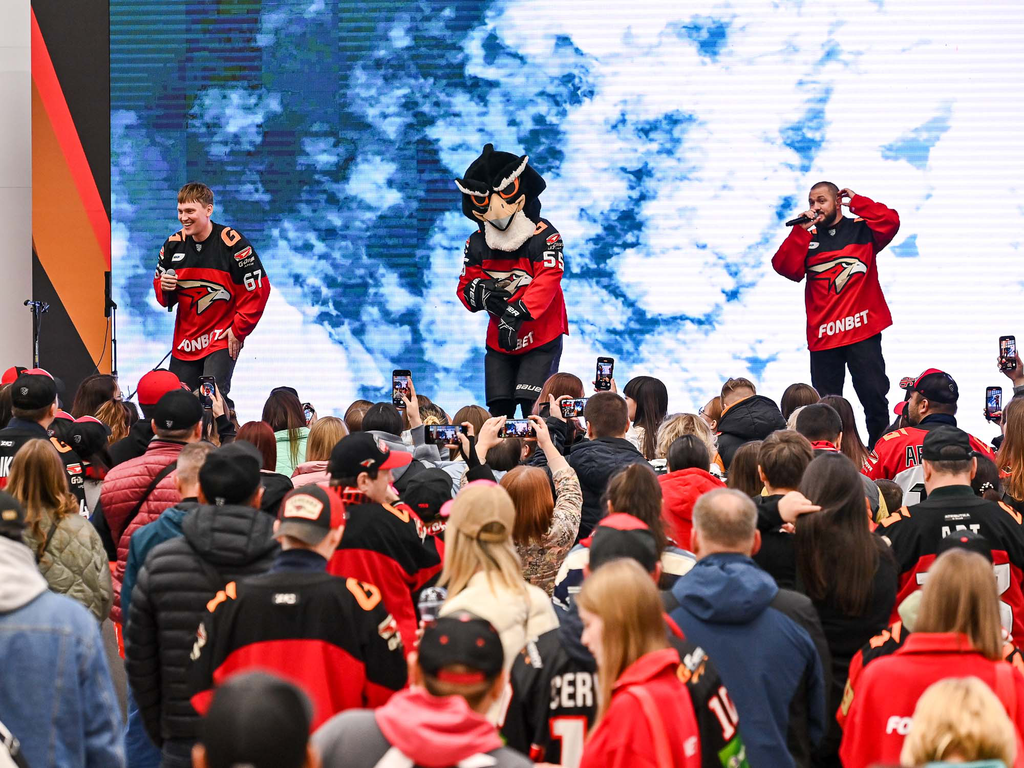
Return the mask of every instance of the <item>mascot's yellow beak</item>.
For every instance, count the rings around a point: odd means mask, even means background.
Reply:
[[[509,226],[515,214],[523,209],[526,197],[522,195],[514,202],[510,203],[505,201],[499,194],[492,194],[487,212],[473,211],[475,217],[490,224],[500,231],[505,231]]]

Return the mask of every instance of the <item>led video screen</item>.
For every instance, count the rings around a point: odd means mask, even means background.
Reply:
[[[730,376],[746,375],[776,401],[788,383],[809,380],[802,287],[775,274],[769,260],[788,232],[782,223],[805,209],[809,185],[824,178],[899,210],[902,228],[879,258],[879,274],[895,323],[882,335],[893,404],[902,397],[898,382],[931,366],[949,371],[961,386],[961,424],[985,439],[996,433],[982,418],[986,385],[1011,384],[996,371],[997,336],[1019,330],[1022,146],[1019,98],[1024,74],[1015,59],[1024,42],[1024,4],[911,0],[812,4],[797,2],[396,2],[111,0],[113,274],[119,307],[119,370],[129,387],[170,349],[173,317],[153,299],[152,278],[161,242],[177,229],[175,193],[188,180],[203,180],[216,191],[214,220],[244,232],[260,254],[274,290],[263,319],[243,350],[232,389],[242,421],[257,418],[271,387],[290,383],[322,413],[339,413],[355,398],[387,399],[392,368],[410,368],[417,388],[450,411],[483,398],[484,317],[469,314],[455,296],[463,245],[472,230],[453,182],[489,141],[501,150],[525,154],[547,182],[542,212],[563,234],[569,326],[561,367],[591,381],[596,355],[613,356],[618,386],[636,374],[656,375],[668,384],[671,410],[695,410]]]

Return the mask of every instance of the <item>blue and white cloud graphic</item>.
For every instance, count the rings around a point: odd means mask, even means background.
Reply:
[[[454,296],[463,242],[472,230],[452,184],[487,141],[506,151],[527,153],[548,182],[542,211],[564,234],[570,329],[561,366],[588,379],[597,354],[614,355],[620,384],[632,375],[655,374],[668,383],[673,410],[695,410],[731,375],[751,375],[771,397],[808,375],[802,288],[774,274],[769,260],[786,233],[780,222],[802,211],[809,184],[825,177],[900,211],[902,230],[880,258],[880,276],[896,322],[882,339],[892,383],[930,366],[946,368],[961,384],[963,424],[985,437],[993,432],[980,418],[984,386],[1001,383],[994,364],[997,335],[1015,332],[1021,283],[1016,268],[1024,215],[1018,192],[1024,168],[1018,95],[1024,76],[1012,57],[1024,41],[1024,5],[882,0],[828,4],[796,2],[460,2],[440,3],[209,2],[112,0],[112,57],[114,270],[121,308],[120,370],[129,383],[161,358],[170,342],[172,317],[152,300],[150,281],[160,243],[174,229],[174,193],[187,179],[205,179],[218,193],[216,219],[242,230],[259,250],[276,291],[265,316],[243,351],[232,390],[243,419],[256,418],[271,387],[290,382],[323,412],[342,410],[355,396],[381,398],[393,367],[412,368],[418,387],[450,410],[482,398],[483,318],[468,314]]]

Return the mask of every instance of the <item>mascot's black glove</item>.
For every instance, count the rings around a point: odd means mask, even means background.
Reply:
[[[498,332],[498,342],[502,349],[508,352],[512,352],[516,350],[519,330],[524,321],[533,320],[521,299],[508,304],[506,310],[499,319]]]
[[[465,286],[463,294],[472,311],[476,312],[485,309],[493,312],[493,308],[498,309],[498,301],[503,302],[498,314],[504,311],[504,302],[511,298],[511,294],[499,288],[495,280],[485,280],[481,278],[475,278]]]

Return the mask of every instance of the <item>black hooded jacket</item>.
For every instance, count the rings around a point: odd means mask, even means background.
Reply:
[[[647,462],[643,456],[632,443],[622,438],[603,437],[577,443],[570,452],[568,462],[576,472],[581,485],[583,500],[581,524],[576,542],[588,536],[606,512],[601,506],[600,502],[610,478],[620,470],[633,464]]]
[[[775,402],[765,396],[754,395],[731,406],[723,415],[718,424],[718,450],[725,469],[728,470],[736,451],[745,443],[764,439],[774,431],[786,429],[787,423]]]
[[[127,435],[110,446],[109,453],[111,460],[111,467],[121,464],[129,460],[143,455],[154,435],[150,419],[143,418],[131,426]]]
[[[159,746],[166,740],[195,741],[199,719],[190,702],[186,675],[197,630],[208,603],[227,582],[266,572],[270,567],[279,549],[272,530],[274,518],[258,509],[232,505],[222,506],[202,505],[187,515],[182,523],[183,536],[160,544],[148,556],[133,590],[125,636],[125,660],[128,677],[150,738]]]

